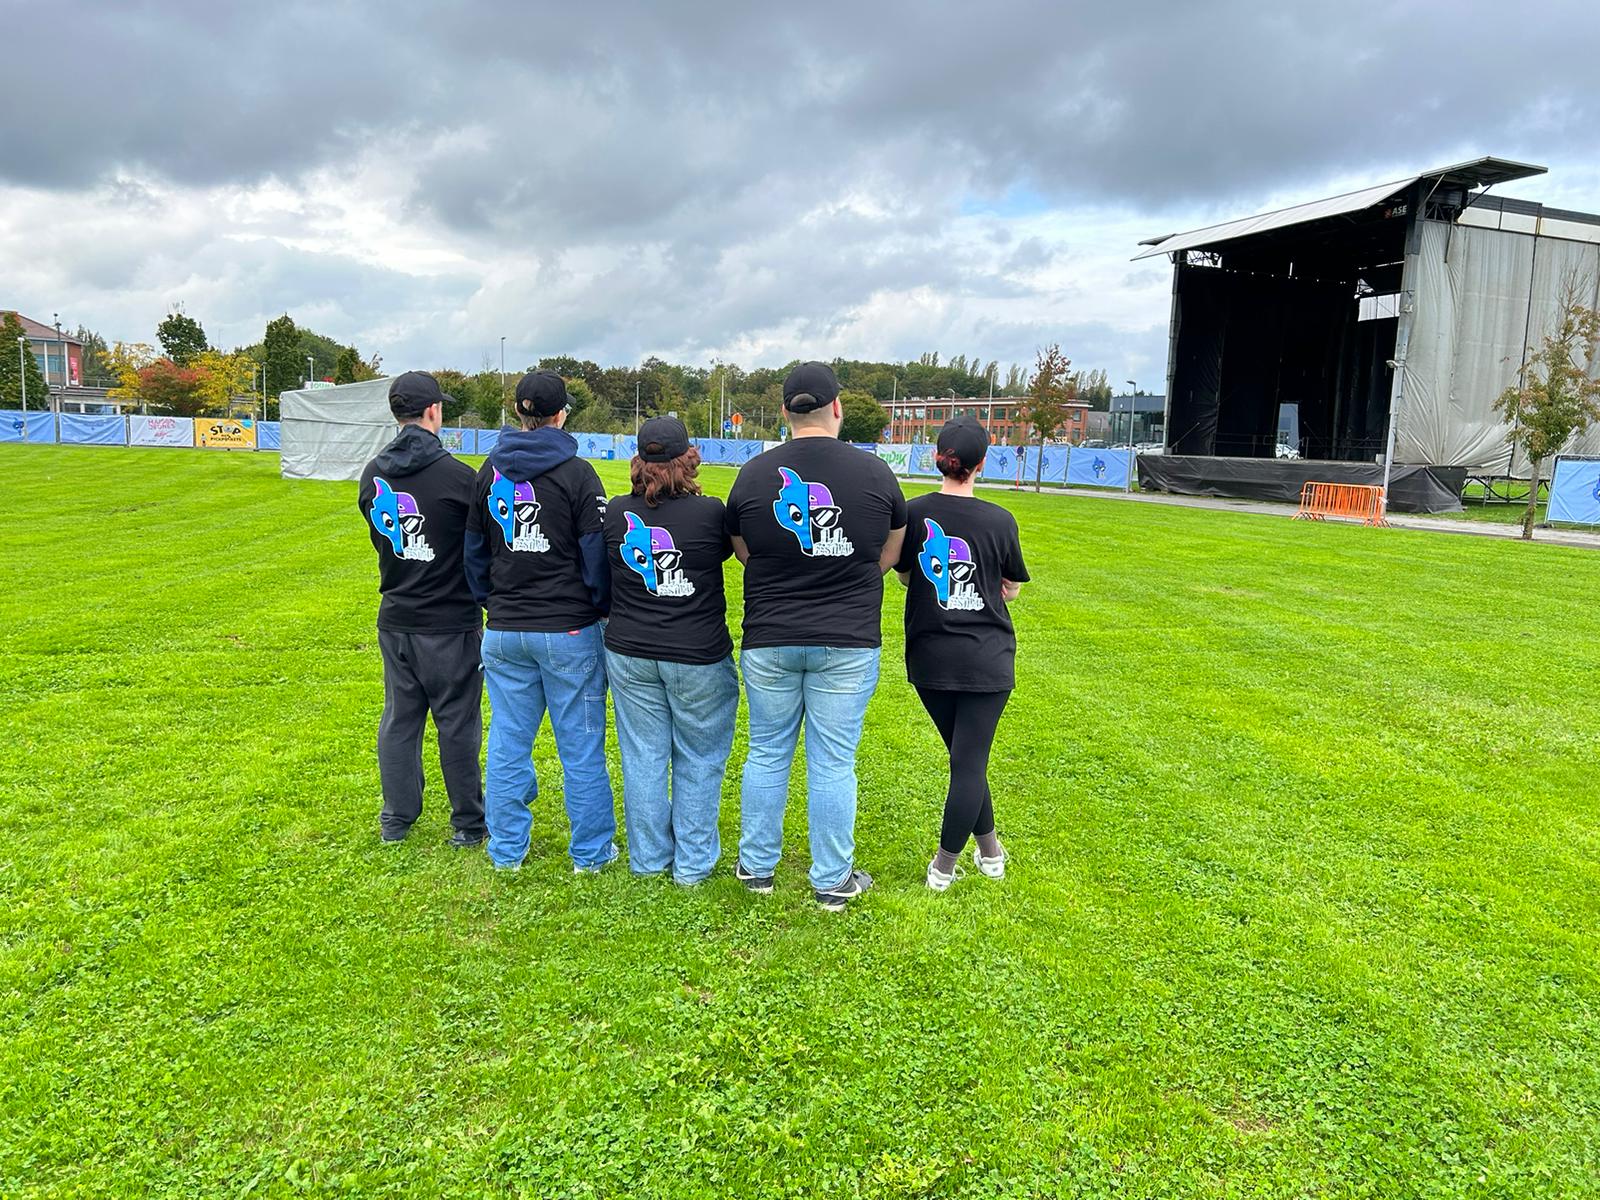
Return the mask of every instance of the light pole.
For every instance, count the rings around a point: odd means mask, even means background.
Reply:
[[[18,339],[19,351],[19,380],[21,388],[22,428],[22,440],[26,442],[28,437],[25,359],[27,340],[26,335],[19,335]]]
[[[636,438],[640,428],[640,391],[641,381],[636,379],[636,400],[635,404],[636,428]]]
[[[506,406],[505,375],[505,348],[506,338],[503,334],[500,338],[500,386],[502,406],[502,425],[508,424]]]
[[[308,367],[307,382],[308,388],[310,383],[314,378],[314,355],[308,355],[307,358]]]
[[[66,385],[67,375],[65,345],[62,339],[61,325],[58,313],[53,313],[53,322],[57,337],[58,346],[62,349],[63,364],[61,385],[57,392],[57,399],[55,404],[56,412],[60,411]],[[47,394],[49,390],[48,362],[49,358],[47,350],[46,357],[46,374]]]

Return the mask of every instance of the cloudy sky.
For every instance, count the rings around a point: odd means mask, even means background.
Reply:
[[[1504,187],[1505,193],[1600,212],[1600,4],[1548,3],[1521,11],[1475,3],[1118,3],[733,3],[274,3],[34,4],[0,0],[6,44],[0,116],[0,306],[98,329],[109,339],[154,341],[154,325],[178,302],[224,347],[254,341],[276,313],[383,356],[386,367],[478,367],[506,336],[509,367],[560,352],[618,364],[653,353],[681,361],[776,365],[797,356],[908,359],[926,350],[1029,362],[1038,344],[1057,340],[1077,363],[1153,384],[1163,375],[1169,279],[1164,259],[1131,264],[1137,241],[1490,153],[1548,165],[1550,176]]]

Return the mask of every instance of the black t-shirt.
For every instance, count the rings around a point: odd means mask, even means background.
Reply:
[[[916,497],[908,505],[908,527],[898,570],[910,574],[905,611],[906,659],[910,683],[932,689],[966,691],[1002,691],[1014,688],[1015,635],[1007,606],[1001,595],[1001,579],[1021,583],[1029,580],[1014,516],[1003,507],[981,499],[935,493]]]
[[[906,524],[906,503],[895,475],[878,457],[834,438],[815,436],[794,439],[751,459],[741,469],[727,502],[727,528],[750,548],[744,583],[743,648],[791,645],[869,648],[881,645],[882,578],[878,560],[890,532]]]
[[[380,601],[377,624],[380,629],[411,633],[452,633],[482,628],[482,614],[468,587],[463,568],[463,531],[471,501],[474,476],[472,468],[446,452],[434,434],[410,424],[363,470],[358,490],[358,507],[378,558]]]
[[[584,578],[579,542],[580,536],[601,531],[605,505],[605,493],[593,466],[574,456],[528,481],[504,478],[489,460],[477,471],[473,502],[468,515],[468,529],[481,536],[489,552],[488,628],[503,631],[563,632],[588,627],[603,617]]]
[[[604,639],[607,648],[621,655],[689,664],[718,663],[732,652],[732,641],[727,627],[723,564],[733,551],[724,526],[724,504],[714,497],[687,495],[665,499],[652,509],[641,496],[629,494],[611,498],[603,525],[612,581],[611,610]]]

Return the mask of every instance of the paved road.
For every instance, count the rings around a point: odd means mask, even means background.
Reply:
[[[1287,518],[1292,518],[1298,509],[1294,504],[1235,499],[1089,489],[1058,489],[1047,489],[1047,493],[1080,499],[1156,504]],[[1520,526],[1410,514],[1394,514],[1389,517],[1391,525],[1400,528],[1512,540],[1520,538]],[[1600,550],[1600,533],[1535,528],[1534,541],[1542,543]],[[1010,491],[1013,485],[989,483],[981,486]]]

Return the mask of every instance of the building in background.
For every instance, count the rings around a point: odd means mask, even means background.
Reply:
[[[932,443],[946,420],[959,415],[971,415],[985,427],[993,445],[1022,444],[1033,440],[1032,432],[1020,414],[1028,402],[1027,397],[907,397],[889,403],[890,423],[885,432],[885,440],[891,443]],[[1074,401],[1067,404],[1069,415],[1060,440],[1079,444],[1086,436],[1088,403]]]
[[[1158,443],[1163,439],[1166,400],[1164,396],[1138,395],[1116,395],[1110,398],[1110,415],[1106,435],[1114,445]]]
[[[78,387],[82,380],[82,344],[68,334],[18,312],[17,316],[28,339],[30,351],[34,354],[52,394],[66,387]]]

